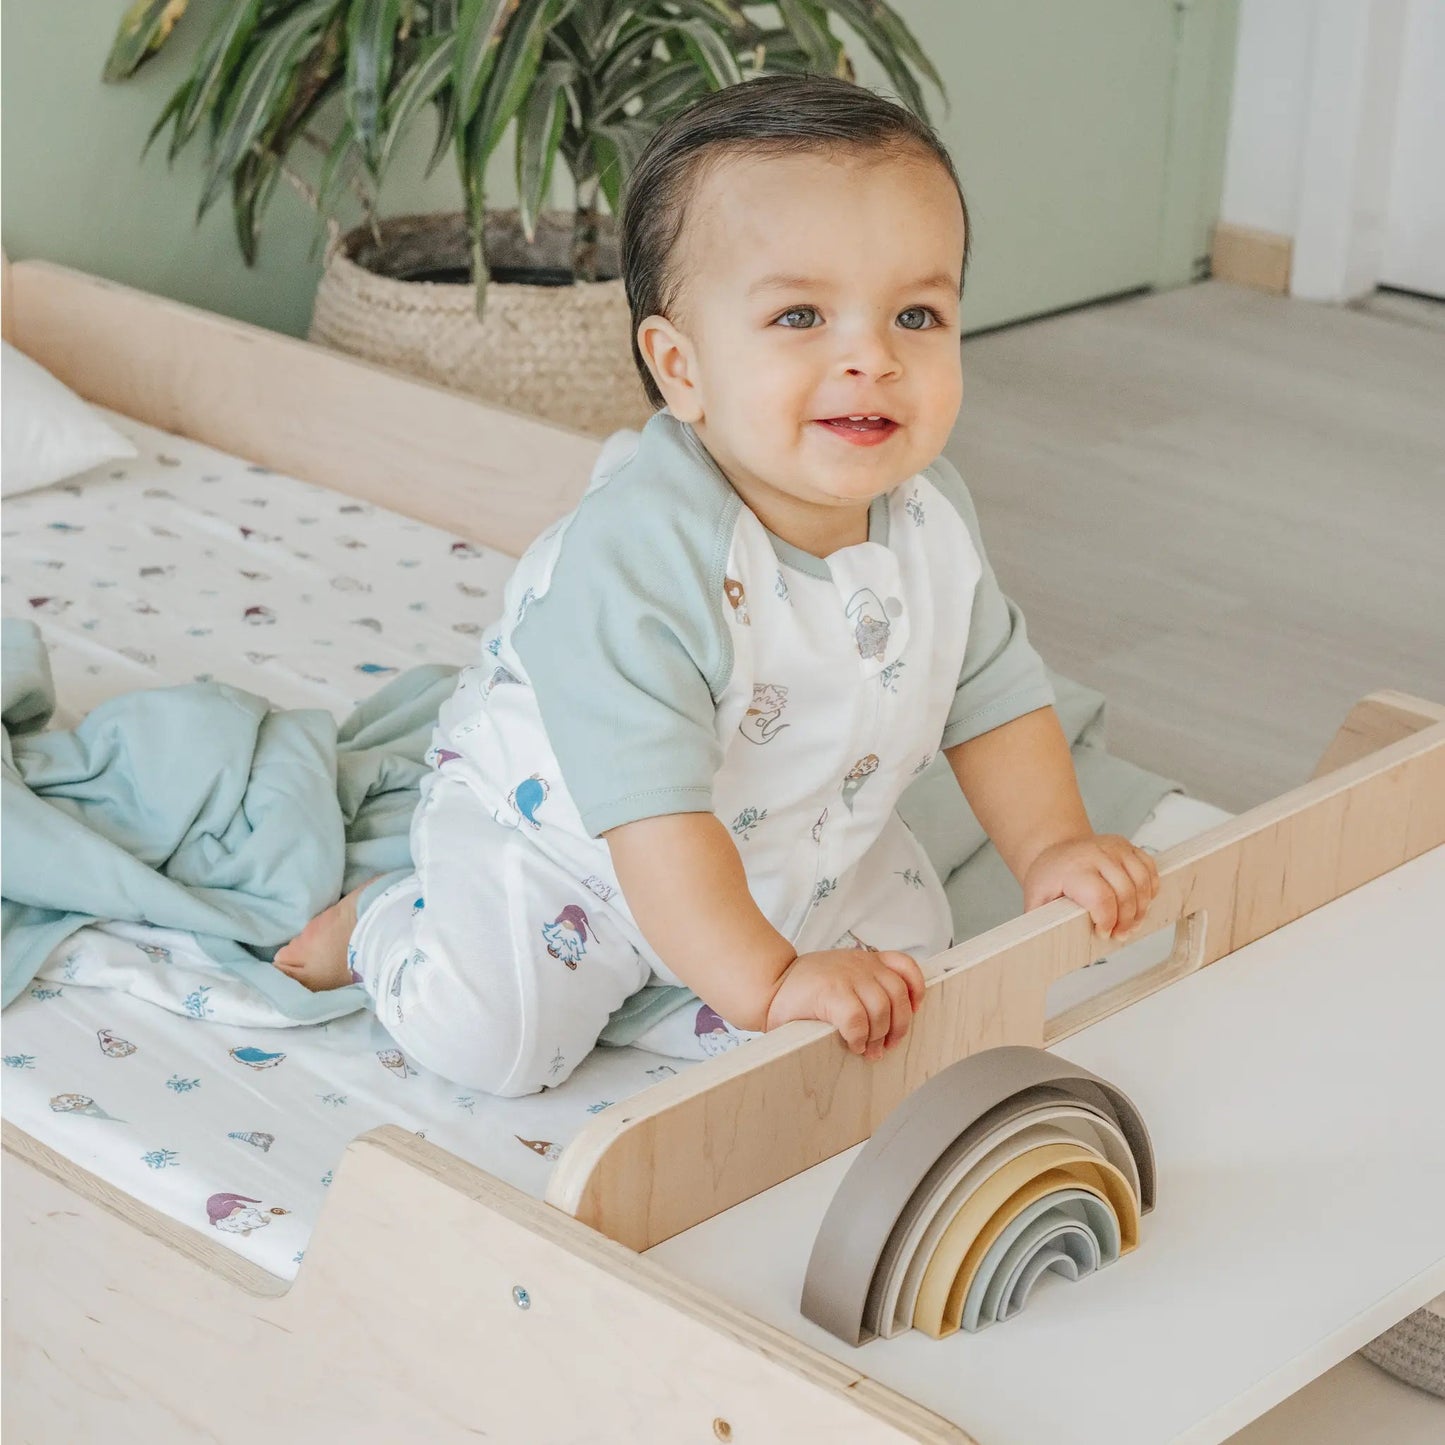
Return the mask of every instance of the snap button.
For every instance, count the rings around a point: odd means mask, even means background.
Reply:
[[[884,606],[887,613],[890,618],[897,618],[903,611],[903,605],[900,599],[895,596],[891,596],[886,599]]]

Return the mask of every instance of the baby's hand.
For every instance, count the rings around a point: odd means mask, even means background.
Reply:
[[[1127,934],[1145,915],[1159,888],[1158,870],[1152,858],[1119,835],[1094,835],[1057,844],[1043,850],[1030,866],[1023,881],[1025,909],[1030,910],[1063,896],[1088,909],[1100,937]]]
[[[833,1024],[851,1051],[874,1061],[906,1035],[912,1018],[924,999],[925,985],[920,966],[908,954],[855,948],[820,951],[801,955],[787,968],[773,997],[765,1026],[770,1030],[795,1019],[817,1019]]]

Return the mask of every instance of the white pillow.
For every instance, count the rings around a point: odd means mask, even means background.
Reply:
[[[51,485],[110,460],[133,458],[139,453],[129,440],[107,424],[91,407],[45,369],[7,343],[3,343],[3,365],[0,369],[0,495],[5,497]]]

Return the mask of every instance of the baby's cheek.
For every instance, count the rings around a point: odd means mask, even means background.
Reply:
[[[752,356],[738,365],[727,382],[732,393],[725,406],[737,442],[776,448],[796,437],[799,428],[817,412],[814,403],[824,379],[814,374],[815,369],[799,360],[782,363],[776,355]]]

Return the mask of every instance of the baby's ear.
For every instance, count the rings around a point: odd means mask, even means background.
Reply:
[[[697,382],[695,353],[689,339],[664,316],[653,314],[638,324],[637,345],[671,414],[682,422],[694,423],[703,417],[702,401]]]

